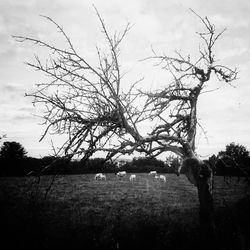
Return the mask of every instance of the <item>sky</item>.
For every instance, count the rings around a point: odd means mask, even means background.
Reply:
[[[151,63],[140,61],[152,55],[152,46],[157,52],[172,55],[174,51],[179,49],[185,53],[195,54],[199,46],[199,39],[196,32],[201,31],[201,22],[190,10],[190,8],[203,17],[207,16],[210,20],[220,30],[227,29],[217,44],[215,53],[221,64],[233,68],[237,67],[239,71],[238,79],[233,82],[233,86],[211,79],[208,90],[218,89],[219,90],[200,95],[198,117],[200,123],[205,130],[206,136],[199,132],[197,136],[197,151],[200,156],[205,158],[224,149],[226,145],[232,142],[242,144],[250,151],[250,87],[249,83],[250,75],[250,2],[246,0],[209,0],[153,0],[111,0],[107,1],[97,0],[90,1],[86,0],[0,0],[0,7],[0,134],[8,135],[1,143],[5,141],[16,141],[22,144],[27,151],[29,156],[39,157],[51,154],[51,139],[56,143],[61,143],[61,138],[46,137],[42,142],[38,142],[45,129],[38,109],[32,105],[32,99],[23,96],[35,89],[35,84],[43,81],[44,76],[25,65],[24,61],[32,61],[35,54],[43,55],[43,51],[34,45],[15,42],[12,35],[28,36],[43,40],[63,46],[62,38],[53,25],[45,20],[41,15],[49,16],[62,26],[79,52],[90,58],[94,52],[96,46],[102,47],[104,41],[100,25],[93,6],[97,8],[105,22],[108,30],[111,34],[124,28],[128,22],[132,24],[132,28],[121,46],[122,51],[121,58],[122,68],[128,72],[128,82],[132,79],[136,80],[144,77],[143,86],[150,90],[163,87],[167,80],[166,72],[158,69]]]

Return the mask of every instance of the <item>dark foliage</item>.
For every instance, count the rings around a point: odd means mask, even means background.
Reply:
[[[154,171],[156,171],[160,173],[166,173],[170,172],[170,167],[164,163],[164,162],[153,157],[140,157],[138,158],[134,158],[131,162],[124,165],[124,166],[120,169],[129,172],[140,173]]]
[[[119,171],[125,171],[133,173],[148,172],[152,170],[155,170],[160,173],[174,173],[176,168],[166,165],[163,161],[152,158],[134,158],[132,162],[128,162],[121,167],[119,167],[113,162],[108,162],[103,158],[95,158],[84,161],[73,160],[69,161],[65,158],[50,156],[46,156],[42,158],[25,157],[23,158],[16,158],[15,160],[8,158],[5,160],[0,159],[1,163],[1,168],[0,170],[1,176],[15,176],[36,175],[40,173],[43,175],[60,174],[81,174],[102,172],[105,173],[115,173]],[[47,166],[51,166],[44,171],[43,171]]]
[[[3,159],[11,160],[12,159],[21,159],[25,158],[25,157],[27,153],[23,146],[19,143],[14,141],[10,142],[11,141],[7,141],[3,143],[3,145],[0,150],[0,157]]]
[[[245,146],[237,144],[233,142],[227,145],[226,144],[226,149],[225,151],[221,151],[218,153],[218,157],[226,155],[232,157],[235,161],[236,163],[240,164],[244,164],[248,162],[249,164],[249,152],[246,148]]]
[[[227,145],[225,151],[220,151],[217,155],[212,155],[206,162],[210,167],[213,171],[215,175],[222,176],[246,176],[250,174],[250,159],[249,152],[246,148],[245,146],[234,143],[231,143]]]
[[[26,171],[26,167],[25,163],[27,151],[24,148],[20,143],[13,141],[7,141],[5,142],[4,142],[0,150],[0,176],[7,175],[19,175]]]
[[[169,158],[166,163],[153,157],[145,157],[135,158],[131,161],[118,168],[117,164],[111,161],[107,162],[104,158],[93,158],[86,161],[71,160],[71,161],[64,158],[52,156],[47,156],[40,158],[27,157],[27,152],[19,142],[4,142],[4,143],[0,151],[0,176],[24,176],[28,174],[35,175],[50,164],[49,168],[42,172],[43,175],[60,174],[81,174],[102,172],[105,173],[114,173],[120,171],[126,171],[132,173],[138,173],[149,172],[155,170],[159,173],[175,173],[180,166],[180,162],[178,158]],[[226,151],[220,151],[217,156],[215,155],[211,156],[208,160],[205,160],[206,165],[210,167],[215,175],[242,176],[242,171],[238,168],[237,163],[246,173],[250,174],[250,159],[249,152],[244,146],[233,143],[226,146]],[[234,159],[231,162],[224,160],[228,157]]]

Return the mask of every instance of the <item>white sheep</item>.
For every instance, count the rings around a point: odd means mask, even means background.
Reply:
[[[136,180],[136,175],[134,174],[132,174],[129,179],[131,181]]]
[[[106,175],[105,175],[101,173],[97,173],[94,178],[96,180],[106,180]]]
[[[117,173],[116,176],[119,177],[124,177],[126,175],[126,171],[121,171]]]
[[[151,171],[150,170],[149,175],[157,175],[157,171]]]
[[[159,178],[161,180],[165,182],[166,182],[166,177],[164,175],[160,175]]]

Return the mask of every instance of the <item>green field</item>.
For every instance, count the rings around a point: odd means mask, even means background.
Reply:
[[[35,177],[18,177],[1,178],[0,185],[1,219],[6,225],[6,237],[20,240],[20,245],[27,249],[53,249],[58,247],[62,249],[105,249],[137,249],[142,246],[154,249],[199,249],[199,231],[198,212],[199,206],[196,188],[188,182],[185,176],[165,175],[167,179],[166,183],[157,180],[147,174],[139,173],[135,181],[129,182],[129,174],[120,180],[113,174],[107,174],[107,181],[94,181],[94,174],[60,176],[56,178],[45,201],[44,195],[53,176],[42,176],[38,186],[35,182]],[[232,230],[234,223],[229,227],[228,220],[235,220],[234,208],[238,201],[247,196],[248,189],[243,179],[239,181],[233,177],[226,181],[221,177],[216,177],[214,181],[214,197],[219,227],[226,226],[229,234],[236,234]],[[239,240],[232,239],[237,245]]]

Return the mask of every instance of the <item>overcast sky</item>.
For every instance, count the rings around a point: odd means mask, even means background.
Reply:
[[[250,67],[250,2],[246,0],[188,0],[184,1],[174,0],[111,0],[107,1],[99,0],[94,1],[84,0],[0,0],[0,134],[7,134],[6,140],[20,142],[28,152],[28,155],[37,157],[51,154],[50,137],[45,138],[42,142],[38,142],[45,128],[42,124],[42,120],[35,116],[39,114],[37,109],[32,106],[31,99],[24,97],[25,92],[29,92],[34,89],[34,85],[42,80],[43,76],[24,65],[23,61],[32,61],[33,55],[41,53],[37,47],[30,44],[17,43],[10,35],[30,36],[58,44],[63,44],[60,35],[54,27],[39,15],[45,15],[51,17],[64,28],[79,51],[86,56],[90,56],[97,46],[102,47],[103,41],[99,23],[92,5],[94,4],[101,14],[110,33],[122,29],[129,22],[134,25],[122,46],[122,65],[124,70],[129,72],[128,79],[138,79],[145,76],[144,84],[150,89],[158,88],[165,85],[166,72],[154,69],[153,64],[145,63],[138,61],[152,55],[151,46],[159,52],[171,55],[175,49],[179,49],[192,55],[198,49],[199,39],[195,32],[200,31],[202,27],[200,21],[189,9],[190,7],[203,17],[207,15],[220,31],[226,26],[227,30],[217,45],[215,51],[220,63],[230,67],[239,69],[239,78],[233,83],[234,87],[219,82],[212,78],[210,89],[219,88],[218,91],[202,95],[199,104],[199,120],[206,132],[208,142],[203,135],[198,134],[197,139],[198,152],[201,156],[205,157],[224,149],[226,144],[234,142],[244,145],[250,150],[250,87],[249,83]]]

